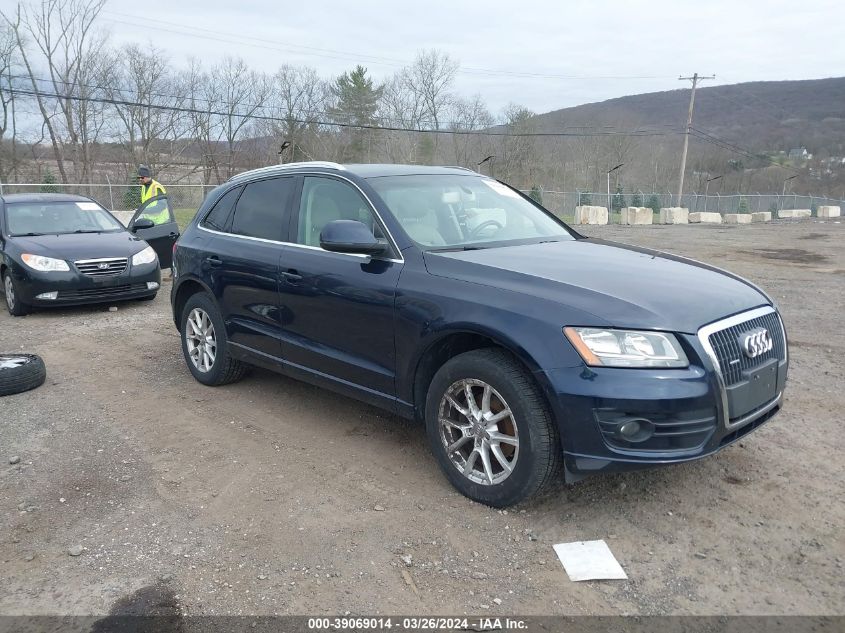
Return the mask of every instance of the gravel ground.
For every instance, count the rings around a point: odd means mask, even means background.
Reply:
[[[560,483],[542,497],[504,513],[470,502],[452,490],[429,453],[421,429],[373,408],[260,369],[231,387],[207,388],[194,381],[185,367],[169,313],[168,286],[154,302],[120,304],[117,313],[102,306],[42,312],[18,319],[0,314],[0,350],[38,352],[47,361],[48,381],[37,390],[0,399],[0,614],[100,614],[150,603],[186,614],[445,613],[456,614],[843,614],[845,602],[842,410],[845,398],[841,385],[845,340],[841,314],[845,301],[845,224],[805,221],[736,227],[587,227],[588,234],[671,251],[728,268],[765,287],[779,301],[791,339],[791,371],[784,412],[740,443],[704,460],[667,469],[594,478],[569,486]],[[629,575],[628,581],[570,583],[552,551],[553,543],[604,538]]]

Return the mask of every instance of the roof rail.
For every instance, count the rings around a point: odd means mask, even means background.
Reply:
[[[462,166],[454,165],[444,165],[443,167],[458,169],[459,169],[473,173],[479,173],[470,168]]]
[[[304,162],[297,162],[271,165],[251,170],[233,176],[228,180],[231,181],[246,174],[257,174],[269,172],[277,172],[284,171],[288,169],[304,167],[313,167],[330,168],[340,170],[347,170],[344,166],[338,163],[327,161],[306,161]]]

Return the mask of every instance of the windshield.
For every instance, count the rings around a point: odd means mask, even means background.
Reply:
[[[123,230],[123,226],[98,204],[91,201],[63,201],[59,202],[34,202],[6,203],[6,218],[8,231],[11,236],[97,232],[113,232]]]
[[[511,189],[492,179],[476,176],[442,175],[413,175],[370,178],[368,182],[381,197],[411,239],[425,249],[482,248],[522,240],[556,241],[574,239],[562,224]]]

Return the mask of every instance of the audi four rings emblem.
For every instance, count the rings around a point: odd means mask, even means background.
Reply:
[[[741,337],[741,346],[746,356],[752,359],[757,357],[769,351],[773,348],[773,341],[767,329],[761,328],[744,333]]]

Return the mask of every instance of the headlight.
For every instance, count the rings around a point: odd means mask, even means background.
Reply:
[[[155,261],[157,256],[153,248],[149,246],[132,256],[132,262],[133,266],[146,264],[151,263]]]
[[[21,259],[25,264],[34,270],[44,272],[64,272],[70,270],[68,263],[64,260],[31,254],[22,254]]]
[[[594,366],[648,368],[671,368],[686,367],[690,364],[675,336],[671,334],[642,331],[573,327],[565,327],[564,333],[579,353],[587,365]]]

